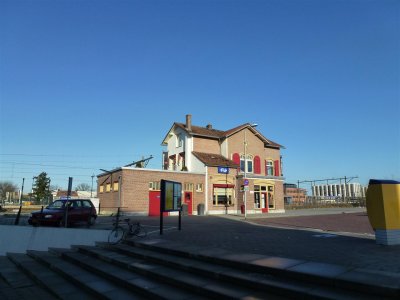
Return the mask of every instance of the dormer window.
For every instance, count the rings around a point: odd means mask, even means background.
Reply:
[[[182,147],[183,145],[183,134],[181,133],[177,135],[176,138],[176,147]]]

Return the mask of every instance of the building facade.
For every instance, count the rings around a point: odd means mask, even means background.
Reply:
[[[367,188],[362,186],[358,183],[350,183],[344,184],[336,184],[314,185],[312,187],[312,193],[313,197],[322,197],[320,198],[329,197],[365,197]]]
[[[306,189],[298,188],[296,184],[294,184],[284,183],[284,196],[285,204],[304,204],[306,200],[307,196],[307,191]]]
[[[182,183],[184,203],[187,207],[189,214],[199,214],[202,205],[206,214],[241,213],[245,208],[247,213],[284,212],[284,200],[282,167],[280,150],[282,146],[266,138],[252,124],[244,124],[226,131],[214,129],[210,123],[204,127],[192,125],[191,115],[187,115],[185,123],[174,123],[161,143],[166,149],[163,153],[163,170],[150,170],[134,168],[122,168],[98,175],[98,195],[101,204],[111,207],[120,206],[137,213],[152,215],[156,214],[157,201],[161,179],[177,181]]]

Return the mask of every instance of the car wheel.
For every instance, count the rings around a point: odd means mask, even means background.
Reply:
[[[87,223],[88,227],[93,226],[96,222],[96,217],[95,216],[91,216],[89,219],[88,224]]]
[[[65,223],[63,219],[60,219],[58,222],[58,226],[61,227],[65,227]]]

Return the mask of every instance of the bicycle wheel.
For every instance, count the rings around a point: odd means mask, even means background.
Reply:
[[[135,230],[134,231],[134,235],[138,237],[141,237],[142,238],[147,236],[147,232],[143,226],[139,224],[138,224]]]
[[[114,245],[120,242],[124,235],[124,230],[121,226],[117,226],[119,227],[114,228],[110,233],[108,237],[108,243]]]

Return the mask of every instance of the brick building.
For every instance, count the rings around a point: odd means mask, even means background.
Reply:
[[[306,189],[298,188],[296,184],[292,184],[286,183],[284,185],[284,192],[285,204],[304,204],[306,200],[307,195],[307,191]]]
[[[203,206],[205,214],[241,213],[244,208],[244,199],[246,198],[246,213],[284,212],[283,177],[280,150],[282,146],[266,138],[252,124],[244,124],[226,131],[214,129],[210,123],[204,127],[192,125],[191,115],[186,115],[186,123],[174,123],[166,135],[162,143],[166,148],[163,154],[163,170],[151,170],[128,167],[118,168],[108,173],[98,174],[98,196],[103,209],[121,207],[135,213],[147,215],[157,215],[159,211],[160,179],[177,181],[182,183],[182,203],[187,204],[188,214],[198,214],[199,205]]]

